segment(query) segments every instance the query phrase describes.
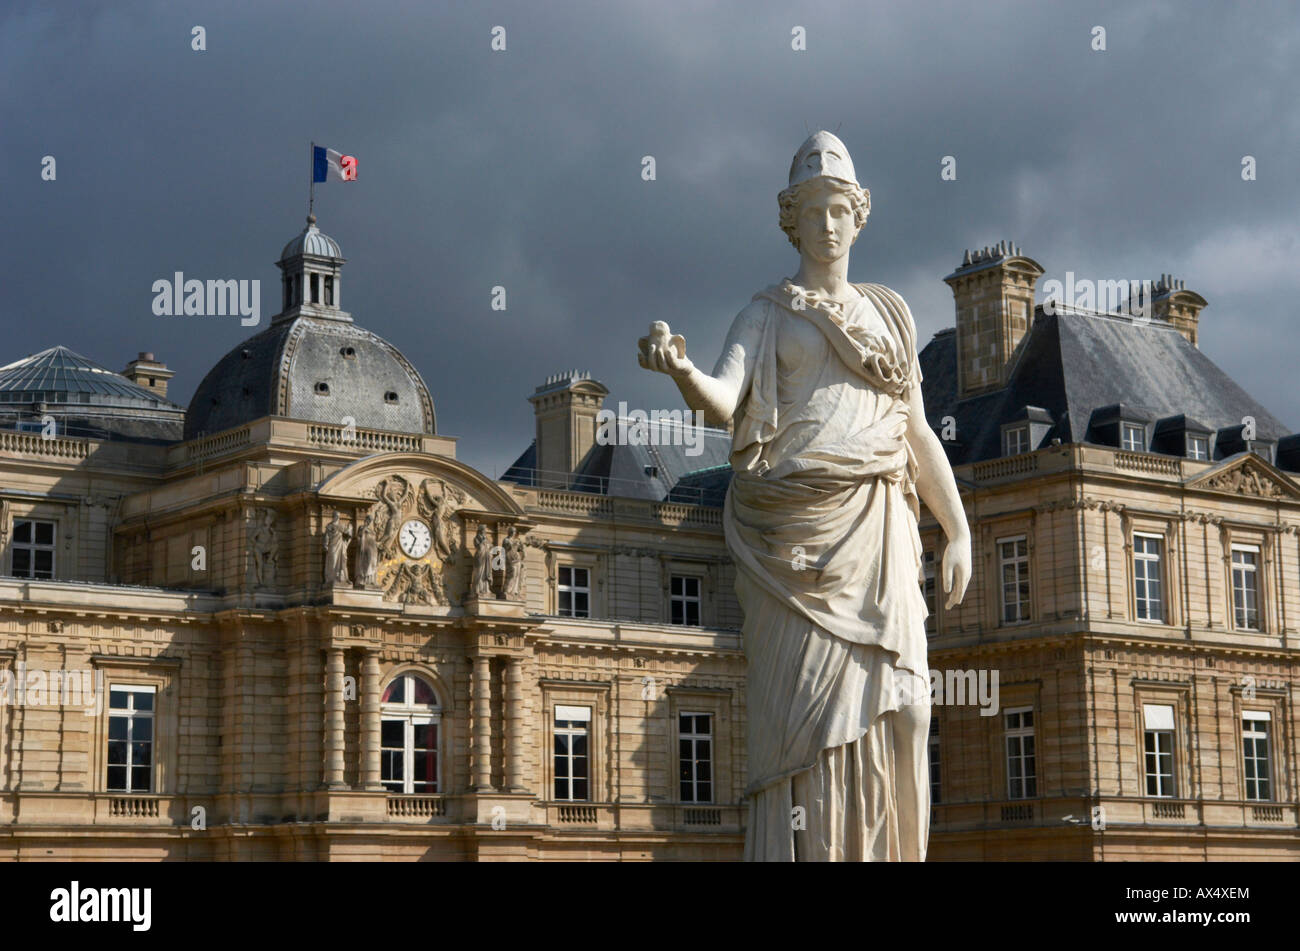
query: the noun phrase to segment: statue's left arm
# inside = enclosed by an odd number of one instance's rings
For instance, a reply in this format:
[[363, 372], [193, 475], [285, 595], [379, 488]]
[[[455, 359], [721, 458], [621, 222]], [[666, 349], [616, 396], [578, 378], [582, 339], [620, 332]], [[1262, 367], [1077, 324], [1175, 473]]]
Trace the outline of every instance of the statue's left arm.
[[950, 609], [962, 601], [971, 575], [971, 547], [969, 529], [953, 472], [940, 442], [926, 421], [920, 385], [912, 385], [907, 400], [910, 411], [906, 436], [917, 462], [916, 490], [921, 500], [935, 516], [943, 529], [947, 540], [942, 562], [942, 575], [944, 591], [948, 596], [945, 606]]

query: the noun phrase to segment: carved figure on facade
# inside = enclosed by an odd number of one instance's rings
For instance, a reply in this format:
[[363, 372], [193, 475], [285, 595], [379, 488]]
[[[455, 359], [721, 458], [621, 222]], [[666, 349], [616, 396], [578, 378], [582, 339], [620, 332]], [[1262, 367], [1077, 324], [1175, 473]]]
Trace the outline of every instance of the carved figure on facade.
[[474, 540], [474, 566], [473, 589], [476, 597], [481, 598], [492, 597], [492, 553], [493, 547], [491, 541], [487, 536], [485, 526], [480, 522]]
[[254, 514], [255, 523], [249, 535], [249, 549], [252, 556], [256, 587], [265, 587], [274, 583], [278, 558], [278, 544], [277, 533], [274, 527], [275, 512], [270, 509], [262, 509], [260, 522]]
[[1284, 489], [1255, 465], [1244, 464], [1212, 477], [1204, 482], [1205, 487], [1214, 490], [1273, 499], [1282, 498], [1285, 494]]
[[455, 527], [459, 517], [454, 511], [465, 498], [460, 490], [436, 478], [425, 479], [417, 492], [407, 478], [394, 474], [380, 481], [373, 491], [375, 499], [366, 514], [372, 522], [377, 552], [375, 575], [373, 583], [383, 590], [385, 600], [455, 606], [459, 601], [449, 593], [455, 582], [457, 545]]
[[377, 576], [379, 561], [378, 537], [374, 525], [374, 517], [367, 513], [357, 533], [357, 546], [356, 565], [357, 583], [364, 588], [372, 588], [377, 586]]
[[505, 563], [504, 597], [508, 600], [522, 600], [524, 596], [525, 566], [525, 545], [516, 527], [512, 525], [509, 529], [506, 538], [503, 543]]
[[349, 584], [347, 560], [347, 553], [353, 533], [350, 525], [342, 522], [338, 511], [336, 510], [331, 521], [326, 526], [323, 545], [325, 550], [324, 579], [327, 584]]

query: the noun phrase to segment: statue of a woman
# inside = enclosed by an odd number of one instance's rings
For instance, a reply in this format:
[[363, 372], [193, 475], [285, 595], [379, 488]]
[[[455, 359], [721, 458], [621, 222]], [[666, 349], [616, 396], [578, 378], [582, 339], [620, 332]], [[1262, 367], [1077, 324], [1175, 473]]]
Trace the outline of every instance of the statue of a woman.
[[492, 597], [492, 545], [486, 534], [485, 526], [480, 523], [475, 537], [475, 563], [473, 589], [477, 598]]
[[325, 562], [324, 579], [327, 584], [348, 584], [347, 551], [352, 535], [351, 526], [340, 522], [339, 512], [335, 510], [332, 520], [327, 526], [324, 533]]
[[869, 214], [870, 194], [858, 184], [847, 149], [835, 135], [818, 131], [801, 146], [792, 164], [788, 188], [779, 195], [780, 225], [801, 255], [797, 275], [759, 293], [734, 321], [712, 376], [702, 373], [685, 354], [685, 340], [659, 324], [641, 342], [640, 365], [672, 375], [688, 404], [715, 422], [735, 421], [731, 460], [734, 476], [724, 507], [725, 536], [735, 562], [748, 668], [748, 860], [924, 860], [928, 841], [929, 795], [927, 740], [930, 721], [924, 599], [919, 584], [918, 495], [938, 520], [949, 540], [942, 561], [948, 607], [960, 602], [971, 574], [969, 534], [957, 487], [941, 445], [924, 418], [913, 320], [903, 298], [883, 285], [848, 282], [849, 250]]
[[377, 586], [377, 575], [379, 555], [377, 537], [373, 522], [373, 515], [367, 514], [357, 533], [357, 542], [356, 571], [358, 583], [364, 588], [372, 588]]
[[525, 565], [525, 545], [516, 527], [511, 525], [503, 545], [505, 561], [504, 596], [507, 600], [522, 600]]
[[278, 555], [276, 531], [274, 527], [274, 512], [270, 509], [264, 509], [262, 522], [255, 525], [249, 539], [249, 543], [253, 556], [256, 583], [258, 587], [271, 586], [275, 580]]

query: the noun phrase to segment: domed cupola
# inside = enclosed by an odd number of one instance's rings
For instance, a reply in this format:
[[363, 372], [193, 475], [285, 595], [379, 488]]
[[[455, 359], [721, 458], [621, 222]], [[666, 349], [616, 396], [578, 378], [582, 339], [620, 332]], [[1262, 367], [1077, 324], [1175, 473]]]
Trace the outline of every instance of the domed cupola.
[[338, 243], [317, 228], [315, 216], [308, 216], [306, 228], [285, 246], [277, 265], [282, 272], [282, 310], [267, 327], [226, 354], [201, 381], [186, 412], [184, 438], [190, 439], [227, 430], [266, 416], [281, 417], [385, 431], [418, 434], [437, 433], [433, 402], [419, 373], [394, 345], [355, 324], [350, 314], [340, 309], [341, 266], [345, 263]]
[[345, 261], [338, 243], [317, 228], [314, 214], [308, 216], [305, 229], [285, 245], [277, 265], [282, 270], [282, 311], [277, 320], [299, 315], [305, 309], [314, 315], [332, 319], [350, 319], [349, 315], [341, 311], [339, 306], [341, 269]]

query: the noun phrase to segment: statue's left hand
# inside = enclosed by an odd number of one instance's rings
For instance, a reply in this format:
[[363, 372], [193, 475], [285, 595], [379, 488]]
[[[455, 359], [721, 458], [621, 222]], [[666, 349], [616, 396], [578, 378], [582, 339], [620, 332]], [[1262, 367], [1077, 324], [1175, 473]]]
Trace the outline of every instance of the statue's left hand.
[[968, 534], [950, 540], [946, 546], [942, 566], [944, 590], [948, 597], [945, 603], [945, 609], [951, 609], [962, 602], [971, 576], [971, 546]]

